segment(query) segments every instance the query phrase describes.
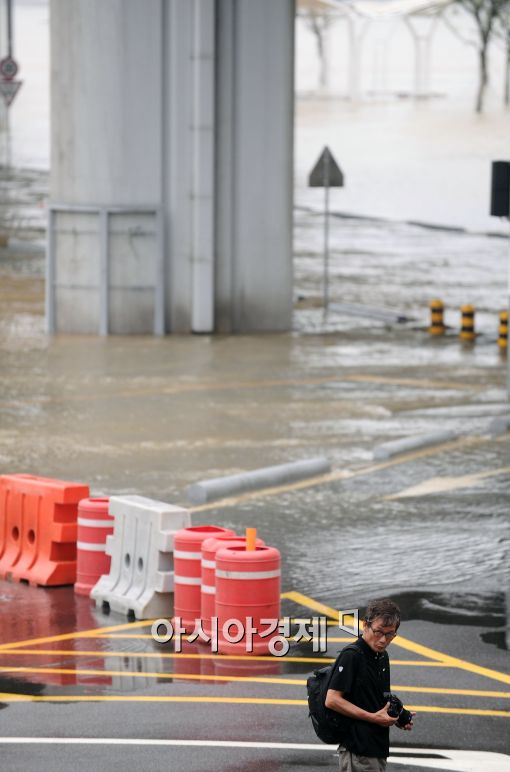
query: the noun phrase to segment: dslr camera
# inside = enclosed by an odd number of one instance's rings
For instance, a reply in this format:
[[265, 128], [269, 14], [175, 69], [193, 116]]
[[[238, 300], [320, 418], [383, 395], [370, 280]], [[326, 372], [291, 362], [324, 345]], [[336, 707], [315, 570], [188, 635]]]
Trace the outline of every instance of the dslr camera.
[[385, 701], [390, 703], [387, 713], [394, 718], [398, 718], [397, 723], [398, 726], [403, 727], [413, 723], [411, 712], [406, 709], [400, 699], [393, 693], [384, 692]]

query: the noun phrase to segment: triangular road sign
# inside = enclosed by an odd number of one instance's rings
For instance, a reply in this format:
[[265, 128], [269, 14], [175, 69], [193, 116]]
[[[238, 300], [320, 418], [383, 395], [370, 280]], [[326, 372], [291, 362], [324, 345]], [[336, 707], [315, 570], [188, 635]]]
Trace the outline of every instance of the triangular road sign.
[[10, 106], [23, 82], [19, 80], [0, 80], [0, 93], [3, 95], [6, 105]]
[[341, 170], [328, 147], [326, 146], [322, 152], [317, 162], [309, 175], [309, 187], [344, 187], [344, 177]]

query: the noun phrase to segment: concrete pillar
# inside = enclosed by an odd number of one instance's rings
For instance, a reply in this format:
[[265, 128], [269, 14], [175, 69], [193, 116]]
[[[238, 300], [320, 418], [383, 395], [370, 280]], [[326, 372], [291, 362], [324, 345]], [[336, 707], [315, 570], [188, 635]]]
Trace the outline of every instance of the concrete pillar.
[[363, 44], [365, 36], [371, 24], [371, 20], [360, 16], [353, 12], [348, 12], [346, 15], [348, 25], [349, 43], [349, 98], [354, 102], [361, 100], [362, 96], [361, 72], [362, 66]]
[[275, 331], [290, 329], [292, 308], [292, 205], [294, 4], [292, 0], [219, 0], [217, 59], [218, 68], [216, 218], [217, 227], [216, 306], [217, 329], [224, 332]]
[[51, 0], [51, 122], [50, 203], [82, 209], [55, 212], [50, 236], [54, 249], [54, 262], [49, 271], [54, 304], [54, 328], [58, 331], [92, 333], [101, 332], [146, 333], [153, 331], [154, 301], [157, 285], [157, 252], [156, 219], [154, 214], [121, 211], [107, 215], [105, 207], [160, 208], [162, 180], [162, 134], [161, 119], [162, 67], [161, 0]]
[[414, 79], [414, 96], [417, 98], [423, 98], [429, 96], [429, 81], [430, 69], [431, 47], [434, 34], [437, 28], [438, 22], [441, 16], [441, 11], [430, 15], [426, 15], [412, 14], [405, 17], [405, 21], [412, 36], [415, 48]]
[[125, 333], [283, 330], [290, 328], [292, 291], [291, 246], [294, 1], [288, 0], [130, 0], [51, 0], [52, 109], [52, 143], [50, 186], [51, 218], [47, 298], [49, 329], [71, 332]]

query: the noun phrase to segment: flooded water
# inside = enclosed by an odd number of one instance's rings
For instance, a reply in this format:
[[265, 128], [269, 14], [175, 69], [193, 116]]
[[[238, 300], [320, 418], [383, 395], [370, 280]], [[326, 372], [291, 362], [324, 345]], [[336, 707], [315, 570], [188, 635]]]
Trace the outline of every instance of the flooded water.
[[[298, 588], [333, 604], [357, 605], [375, 591], [413, 593], [432, 600], [419, 611], [444, 615], [461, 604], [459, 590], [477, 598], [475, 608], [497, 607], [491, 619], [500, 620], [500, 594], [510, 583], [508, 504], [510, 452], [508, 436], [487, 440], [488, 423], [497, 415], [507, 415], [506, 362], [496, 344], [499, 311], [505, 307], [508, 248], [505, 225], [487, 218], [489, 160], [507, 152], [509, 113], [495, 110], [478, 121], [464, 105], [364, 104], [355, 109], [334, 100], [299, 101], [296, 113], [295, 308], [292, 332], [287, 335], [142, 338], [46, 337], [43, 318], [45, 201], [47, 194], [47, 129], [41, 105], [31, 101], [42, 122], [30, 121], [23, 95], [29, 95], [31, 70], [45, 56], [43, 43], [22, 56], [27, 80], [12, 112], [10, 162], [3, 170], [3, 222], [8, 224], [9, 246], [0, 250], [0, 472], [24, 472], [87, 482], [94, 494], [137, 493], [171, 502], [186, 503], [185, 487], [197, 480], [324, 454], [336, 470], [354, 474], [325, 486], [246, 500], [193, 517], [239, 528], [255, 524], [263, 537], [283, 551], [285, 589]], [[306, 188], [306, 175], [325, 144], [330, 144], [346, 174], [346, 188], [331, 193], [330, 294], [332, 302], [362, 306], [361, 315], [322, 310], [322, 192]], [[446, 429], [474, 437], [472, 442], [381, 469], [371, 469], [373, 449], [381, 442]], [[396, 498], [405, 489], [442, 477], [471, 479], [447, 492]], [[465, 345], [458, 340], [461, 304], [476, 306], [477, 343]], [[430, 299], [443, 299], [448, 334], [438, 340], [428, 336]], [[17, 31], [47, 29], [47, 7], [21, 7]], [[500, 237], [427, 229], [405, 220], [443, 223], [476, 231], [497, 230]], [[392, 309], [411, 318], [404, 324], [391, 324], [372, 317], [371, 310]]]
[[[500, 285], [490, 277], [482, 286], [478, 272], [463, 275], [454, 258], [461, 238], [474, 263], [482, 239], [399, 229], [399, 236], [424, 250], [428, 234], [434, 261], [444, 262], [443, 271], [426, 275], [425, 289], [420, 262], [402, 261], [403, 245], [393, 252], [394, 231], [384, 247], [374, 234], [374, 225], [354, 220], [346, 225], [362, 246], [368, 272], [344, 271], [344, 253], [333, 256], [332, 294], [357, 302], [401, 308], [417, 316], [415, 324], [390, 326], [375, 320], [329, 315], [325, 321], [321, 309], [296, 306], [294, 334], [269, 336], [136, 338], [46, 337], [43, 330], [41, 258], [15, 253], [1, 262], [3, 292], [0, 320], [0, 467], [3, 472], [26, 472], [88, 483], [94, 494], [136, 493], [174, 503], [186, 504], [186, 486], [198, 480], [319, 455], [330, 458], [334, 470], [355, 472], [354, 476], [328, 485], [248, 500], [194, 515], [196, 522], [213, 522], [241, 529], [255, 524], [263, 537], [283, 552], [285, 589], [297, 588], [331, 603], [359, 604], [374, 591], [420, 591], [455, 587], [497, 594], [510, 580], [508, 507], [509, 479], [510, 453], [509, 436], [482, 442], [493, 417], [507, 414], [506, 367], [495, 341], [496, 314], [489, 309], [499, 301]], [[465, 292], [483, 306], [480, 323], [483, 334], [473, 346], [461, 345], [454, 329], [445, 339], [433, 340], [425, 330], [427, 294], [440, 295], [440, 284], [447, 287], [452, 307]], [[373, 448], [388, 440], [446, 429], [474, 436], [474, 443], [379, 470], [370, 471]], [[313, 217], [296, 213], [297, 293], [304, 297], [316, 297], [319, 287], [318, 257], [310, 254]], [[399, 499], [391, 497], [412, 486], [441, 477], [471, 477], [473, 481], [447, 493]], [[487, 238], [486, 265], [498, 264], [500, 241]], [[385, 281], [385, 267], [391, 275], [404, 262], [402, 283]], [[459, 325], [453, 307], [446, 321]], [[493, 470], [495, 475], [478, 479], [477, 474]]]

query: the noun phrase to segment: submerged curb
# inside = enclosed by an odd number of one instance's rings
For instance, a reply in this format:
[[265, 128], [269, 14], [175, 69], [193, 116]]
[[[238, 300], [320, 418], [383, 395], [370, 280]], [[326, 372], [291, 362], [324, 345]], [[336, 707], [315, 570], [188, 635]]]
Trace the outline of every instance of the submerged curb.
[[223, 498], [248, 491], [275, 486], [310, 477], [326, 474], [331, 471], [331, 463], [324, 457], [313, 457], [308, 459], [259, 469], [234, 475], [203, 480], [188, 486], [186, 493], [189, 501], [194, 504], [202, 504], [215, 499]]
[[489, 433], [494, 436], [502, 434], [510, 430], [510, 416], [500, 416], [491, 421], [489, 425]]
[[372, 453], [373, 460], [386, 459], [404, 452], [447, 442], [457, 438], [461, 435], [457, 432], [451, 431], [444, 431], [391, 441], [383, 444], [375, 448]]

